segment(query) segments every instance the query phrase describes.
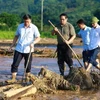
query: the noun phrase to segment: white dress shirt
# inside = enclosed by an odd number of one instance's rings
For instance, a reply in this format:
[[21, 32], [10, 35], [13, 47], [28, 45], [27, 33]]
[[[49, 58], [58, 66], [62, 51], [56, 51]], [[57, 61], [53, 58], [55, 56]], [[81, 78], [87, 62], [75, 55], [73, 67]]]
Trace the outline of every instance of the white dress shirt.
[[[34, 42], [34, 39], [40, 36], [40, 34], [37, 27], [33, 24], [31, 23], [29, 27], [27, 29], [24, 25], [24, 23], [23, 23], [18, 26], [18, 27], [15, 35], [20, 36], [18, 38], [18, 42], [16, 47], [15, 50], [19, 51], [17, 52], [25, 53], [29, 53], [30, 51], [30, 44]], [[32, 52], [34, 51], [32, 47], [31, 53]]]

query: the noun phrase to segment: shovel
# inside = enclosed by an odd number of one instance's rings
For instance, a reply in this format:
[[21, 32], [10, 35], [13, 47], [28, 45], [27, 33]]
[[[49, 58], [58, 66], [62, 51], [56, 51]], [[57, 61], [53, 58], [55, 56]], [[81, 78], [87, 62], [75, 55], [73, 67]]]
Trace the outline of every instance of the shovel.
[[25, 79], [26, 71], [28, 67], [29, 61], [30, 61], [31, 53], [32, 48], [30, 46], [30, 50], [28, 58], [26, 65], [26, 67], [24, 69], [24, 73], [22, 77], [22, 83], [25, 83]]

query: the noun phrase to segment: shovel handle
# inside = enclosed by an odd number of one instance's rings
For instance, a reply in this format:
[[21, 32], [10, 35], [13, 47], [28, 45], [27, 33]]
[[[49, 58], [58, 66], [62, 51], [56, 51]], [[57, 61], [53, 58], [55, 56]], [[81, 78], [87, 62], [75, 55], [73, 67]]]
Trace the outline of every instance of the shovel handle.
[[51, 21], [49, 19], [48, 21], [52, 26], [54, 29], [55, 27]]
[[[58, 33], [65, 42], [70, 49], [72, 51], [80, 65], [81, 65], [82, 68], [83, 66], [80, 61], [77, 55], [71, 47], [66, 41], [65, 39], [59, 31], [58, 32]], [[52, 26], [54, 29], [55, 27], [51, 21], [49, 19], [48, 21]]]

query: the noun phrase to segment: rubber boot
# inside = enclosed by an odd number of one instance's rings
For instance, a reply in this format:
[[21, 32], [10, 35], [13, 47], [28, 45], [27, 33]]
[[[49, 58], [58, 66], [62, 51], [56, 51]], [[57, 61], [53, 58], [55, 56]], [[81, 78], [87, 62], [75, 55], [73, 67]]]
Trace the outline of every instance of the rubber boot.
[[69, 66], [69, 76], [72, 72], [73, 66]]
[[29, 77], [30, 73], [26, 73], [25, 78], [25, 85], [30, 85], [31, 84], [30, 79]]
[[60, 75], [64, 76], [64, 67], [65, 66], [59, 65], [59, 69], [61, 74]]
[[29, 82], [30, 81], [29, 76], [30, 73], [26, 73], [25, 78], [25, 82]]
[[8, 83], [16, 83], [17, 82], [16, 78], [16, 74], [18, 73], [12, 73], [12, 78], [11, 79], [6, 81]]

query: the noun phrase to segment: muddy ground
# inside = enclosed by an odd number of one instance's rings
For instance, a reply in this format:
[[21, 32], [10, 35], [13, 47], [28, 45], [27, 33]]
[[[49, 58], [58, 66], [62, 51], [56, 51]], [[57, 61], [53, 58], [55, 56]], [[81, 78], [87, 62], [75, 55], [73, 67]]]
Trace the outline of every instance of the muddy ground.
[[25, 97], [20, 100], [28, 100], [26, 99], [35, 100], [100, 100], [100, 95], [99, 97], [100, 92], [97, 92], [97, 93], [94, 91], [84, 91], [78, 92], [78, 93], [74, 91], [75, 92], [71, 91], [58, 91], [58, 94], [36, 94], [35, 96]]
[[[56, 39], [51, 39], [47, 38], [49, 39], [43, 38], [45, 39], [41, 39], [41, 41], [36, 45], [35, 46], [35, 51], [33, 55], [34, 57], [32, 63], [32, 73], [35, 75], [37, 75], [38, 71], [40, 70], [41, 66], [44, 66], [50, 70], [51, 70], [59, 74], [59, 70], [57, 64], [57, 60], [56, 58], [52, 58], [54, 57], [54, 53], [56, 49], [56, 43], [57, 45]], [[82, 91], [78, 92], [74, 91], [57, 91], [57, 93], [55, 94], [49, 94], [37, 93], [34, 95], [33, 95], [26, 97], [20, 98], [17, 100], [100, 100], [100, 91], [94, 90], [90, 90], [88, 91]], [[12, 40], [1, 40], [0, 43], [0, 56], [1, 54], [0, 59], [0, 81], [3, 81], [10, 78], [11, 77], [10, 68], [12, 62], [13, 50], [12, 52], [8, 52], [7, 50], [11, 44]], [[73, 48], [77, 55], [81, 58], [83, 57], [81, 55], [82, 51], [82, 47], [79, 46], [83, 44], [79, 41], [81, 41], [80, 39], [76, 39], [73, 44], [75, 46], [77, 46]], [[19, 68], [18, 78], [22, 78], [23, 72], [23, 61], [22, 61]], [[79, 66], [79, 63], [78, 65], [77, 60], [74, 60], [74, 64], [78, 66]], [[67, 69], [66, 74], [67, 74], [69, 69]], [[81, 62], [82, 64], [82, 59]]]
[[[34, 95], [30, 95], [32, 96], [24, 97], [17, 100], [100, 100], [100, 95], [99, 97], [100, 91], [94, 90], [84, 91], [86, 90], [78, 92], [74, 91], [69, 91], [65, 90], [67, 91], [63, 90], [65, 91], [57, 91], [57, 93], [55, 94], [51, 94], [37, 93]], [[37, 75], [41, 68], [43, 66], [56, 73], [60, 74], [59, 71], [57, 63], [57, 59], [55, 58], [47, 58], [33, 57], [32, 64], [32, 71], [31, 73], [35, 75]], [[10, 67], [12, 63], [12, 57], [7, 56], [4, 56], [0, 57], [0, 81], [3, 81], [11, 78], [11, 74], [10, 69], [12, 67]], [[20, 64], [18, 72], [17, 79], [21, 79], [23, 75], [24, 65], [24, 60], [22, 60]], [[72, 59], [74, 60], [74, 65], [78, 65], [75, 67], [79, 66], [79, 65], [76, 59]], [[67, 69], [65, 73], [65, 75], [68, 74], [69, 68], [68, 70], [68, 66]], [[81, 62], [82, 64], [82, 60], [80, 60]]]
[[[35, 50], [33, 54], [34, 57], [47, 57], [52, 58], [56, 57], [56, 52], [55, 52], [57, 48], [57, 43], [56, 39], [44, 38], [42, 39], [41, 40], [38, 44], [35, 45]], [[9, 52], [7, 50], [11, 44], [12, 42], [12, 40], [0, 40], [0, 55], [3, 56], [1, 55], [6, 56], [12, 56], [13, 55], [13, 51], [15, 50], [13, 50]], [[73, 45], [73, 50], [75, 51], [79, 58], [82, 58], [82, 54], [81, 56], [82, 50], [82, 43], [80, 41], [82, 40], [78, 38], [79, 39], [75, 39]], [[73, 57], [75, 58], [74, 54]]]

